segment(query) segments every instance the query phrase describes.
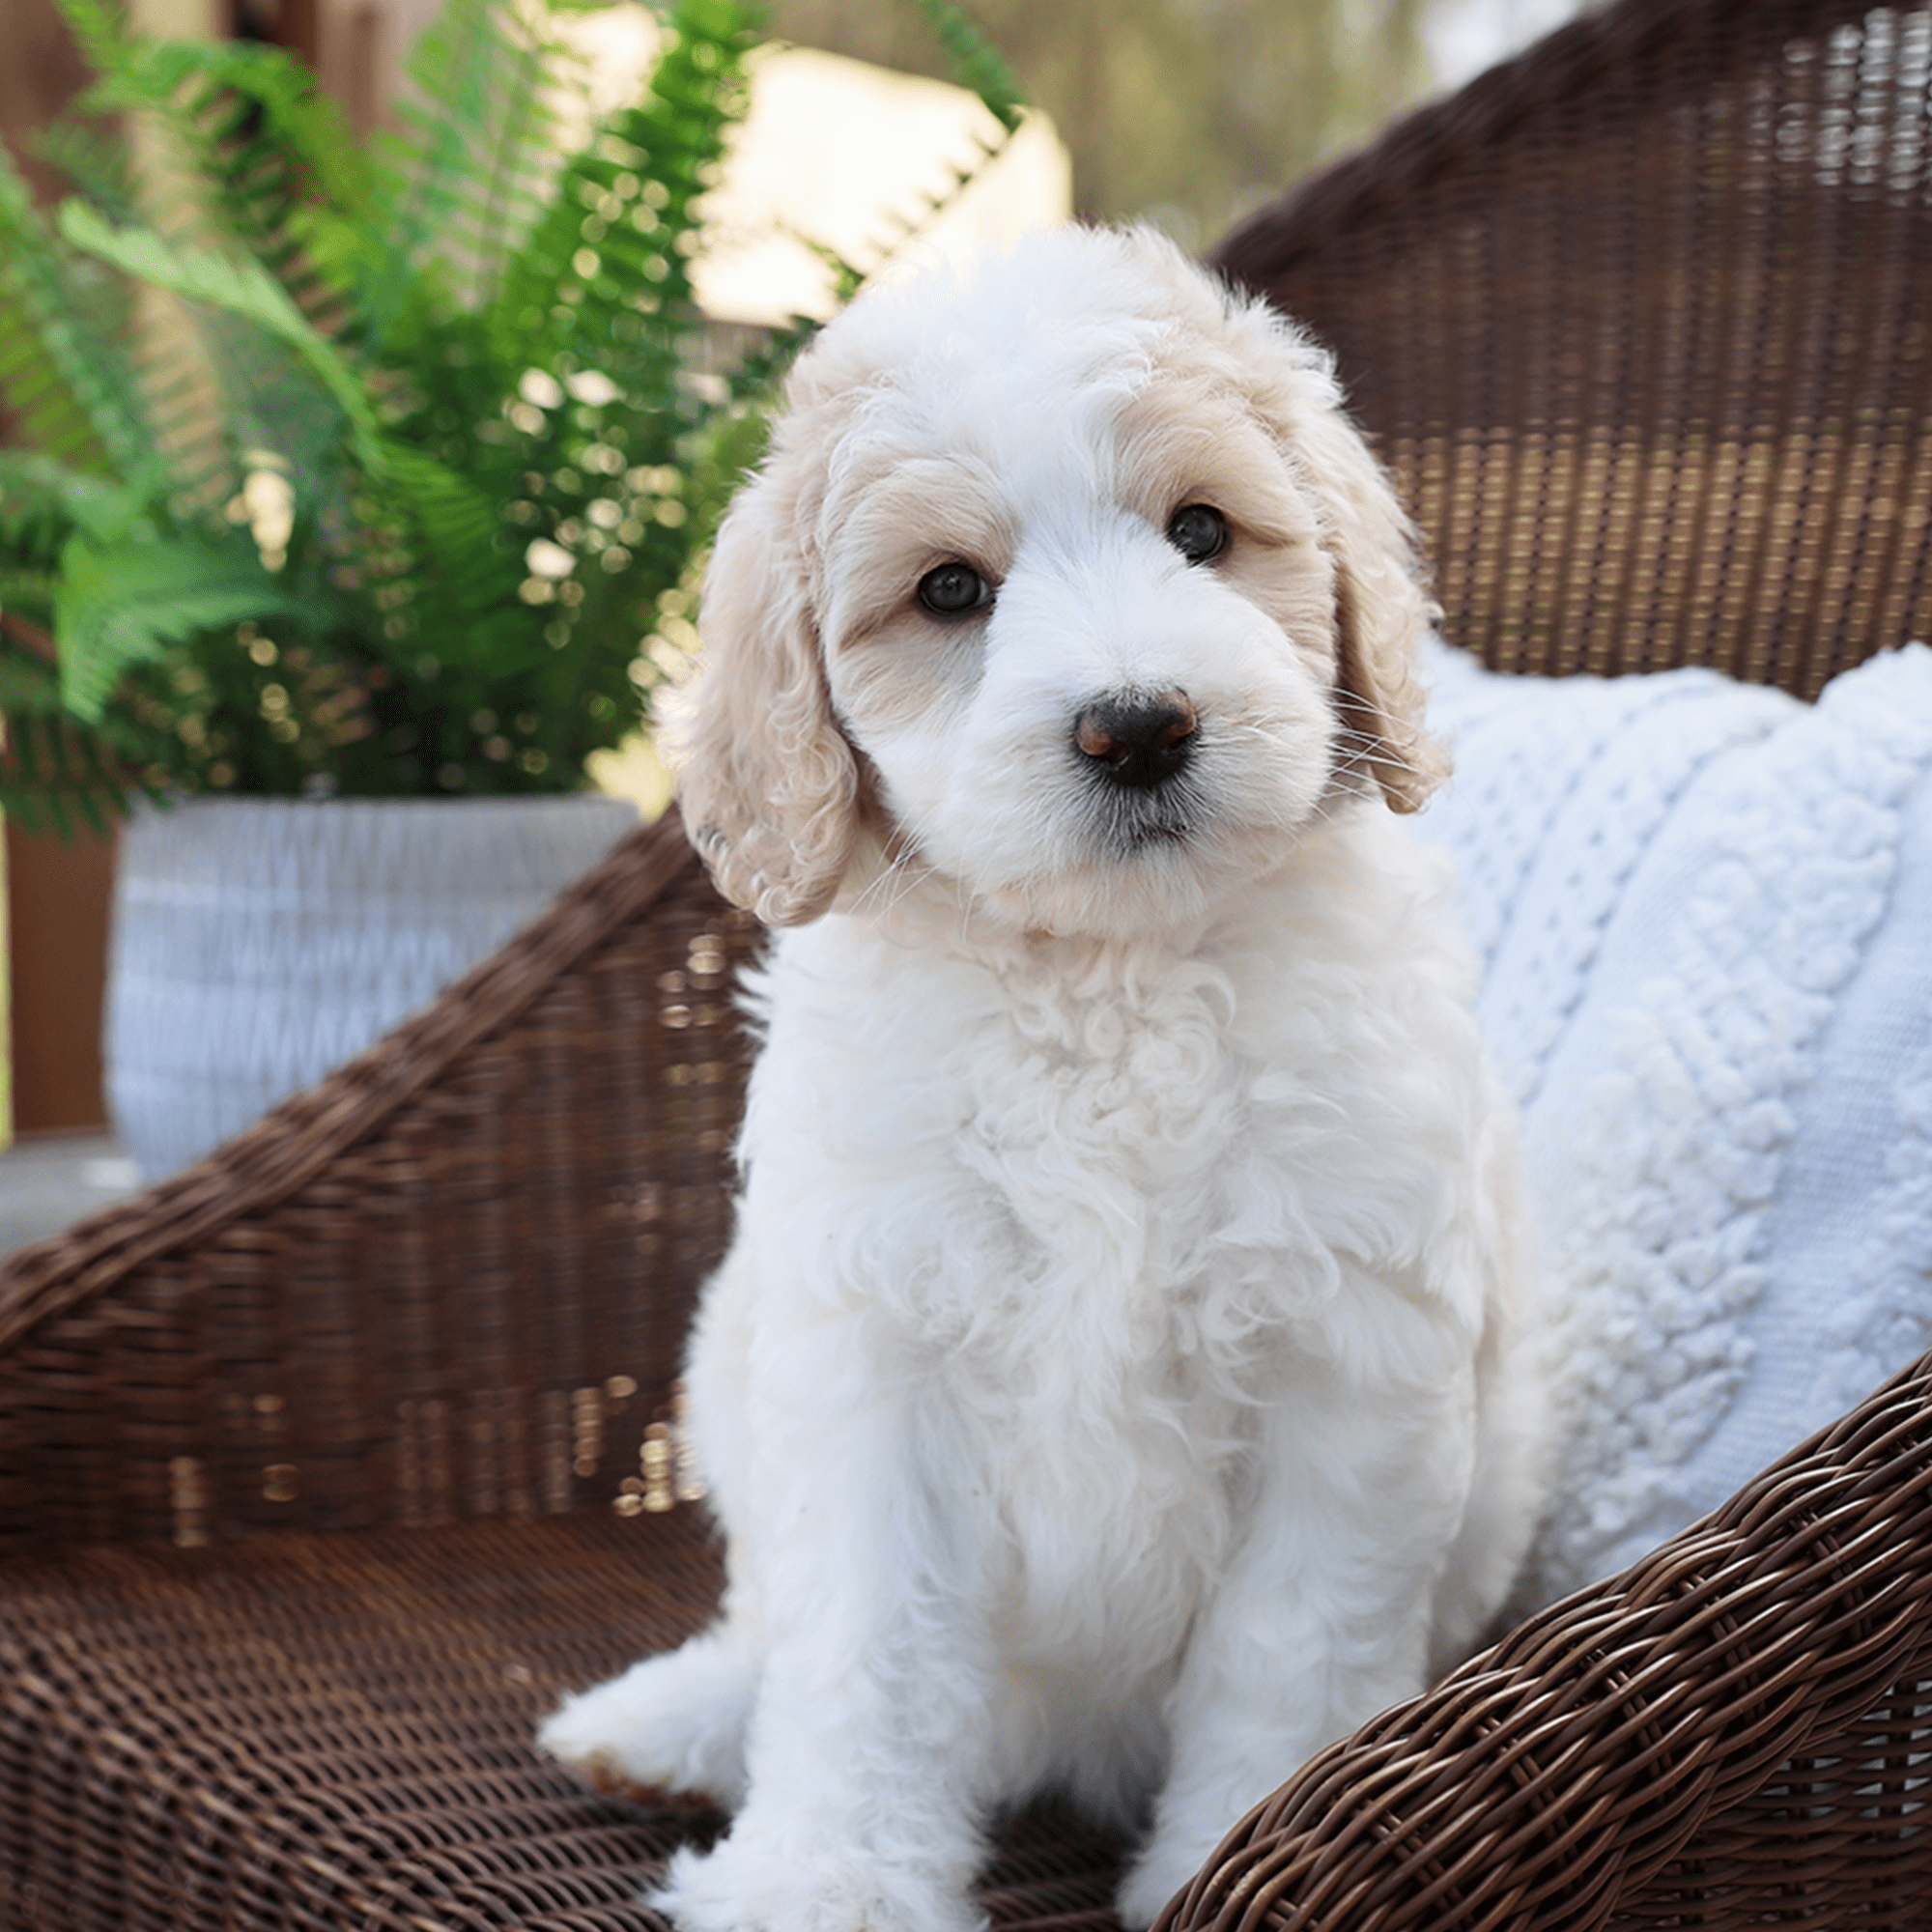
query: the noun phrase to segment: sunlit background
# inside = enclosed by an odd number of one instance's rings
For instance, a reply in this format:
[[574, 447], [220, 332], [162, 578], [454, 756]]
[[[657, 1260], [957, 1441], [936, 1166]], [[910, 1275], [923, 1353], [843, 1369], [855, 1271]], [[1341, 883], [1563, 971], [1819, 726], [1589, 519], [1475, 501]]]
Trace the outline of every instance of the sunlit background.
[[[972, 12], [1013, 67], [1035, 106], [1025, 129], [942, 218], [923, 225], [920, 206], [974, 163], [995, 126], [975, 96], [949, 81], [949, 60], [928, 26], [904, 0], [774, 0], [770, 43], [753, 58], [752, 105], [707, 210], [706, 244], [693, 270], [696, 294], [724, 352], [791, 315], [827, 313], [837, 298], [824, 250], [869, 269], [920, 228], [913, 250], [959, 256], [1065, 215], [1153, 218], [1189, 247], [1208, 248], [1233, 222], [1421, 100], [1457, 86], [1580, 10], [1575, 0], [978, 0]], [[98, 1131], [102, 1121], [98, 1038], [113, 846], [91, 838], [65, 844], [7, 825], [9, 1055], [0, 1065], [0, 1132]], [[275, 43], [302, 56], [362, 131], [394, 121], [402, 102], [404, 54], [436, 11], [435, 0], [128, 0], [128, 14], [150, 32], [187, 39], [232, 35]], [[1, 0], [0, 130], [36, 194], [50, 202], [62, 187], [32, 143], [88, 78], [51, 0]], [[618, 100], [649, 71], [660, 28], [646, 6], [574, 10], [567, 33], [589, 59], [601, 106]], [[646, 741], [594, 758], [595, 781], [655, 810], [668, 781]]]

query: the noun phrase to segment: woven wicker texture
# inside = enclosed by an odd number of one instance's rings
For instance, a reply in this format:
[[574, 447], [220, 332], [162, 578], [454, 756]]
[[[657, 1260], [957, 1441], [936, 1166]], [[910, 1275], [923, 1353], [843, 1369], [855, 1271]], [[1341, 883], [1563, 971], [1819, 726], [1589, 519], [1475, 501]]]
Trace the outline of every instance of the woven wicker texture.
[[1854, 0], [1630, 0], [1581, 20], [1250, 218], [1221, 243], [1214, 259], [1336, 345], [1352, 403], [1396, 472], [1433, 557], [1447, 635], [1504, 670], [1643, 669], [1694, 661], [1813, 696], [1835, 670], [1932, 629], [1932, 24], [1923, 7], [1869, 9]]
[[537, 925], [386, 1041], [196, 1167], [59, 1238], [20, 1252], [0, 1274], [0, 1541], [165, 1538], [190, 1544], [265, 1528], [336, 1529], [556, 1512], [639, 1485], [642, 1437], [668, 1398], [695, 1287], [721, 1252], [729, 1213], [724, 1187], [748, 1051], [729, 1003], [729, 980], [753, 944], [753, 923], [716, 899], [672, 820], [624, 845]]
[[[679, 1487], [671, 1383], [694, 1293], [727, 1233], [726, 1158], [747, 1060], [726, 989], [757, 935], [716, 898], [672, 823], [638, 837], [433, 1009], [196, 1168], [0, 1269], [0, 1927], [648, 1927], [639, 1885], [673, 1843], [717, 1825], [585, 1794], [532, 1751], [531, 1723], [556, 1693], [681, 1636], [707, 1612], [718, 1561]], [[1631, 668], [1701, 658], [1810, 693], [1833, 669], [1927, 624], [1927, 11], [1626, 0], [1417, 119], [1244, 227], [1223, 255], [1326, 331], [1435, 549], [1452, 630], [1505, 667]], [[1932, 1362], [1633, 1571], [1543, 1614], [1438, 1688], [1321, 1756], [1236, 1831], [1170, 1917], [1173, 1927], [1427, 1928], [1932, 1924], [1922, 1766], [1932, 1751]], [[1006, 1829], [983, 1895], [998, 1925], [1105, 1932], [1118, 1850], [1049, 1810]]]
[[1932, 1732], [1932, 1358], [1781, 1462], [1728, 1505], [1614, 1579], [1540, 1613], [1421, 1698], [1388, 1713], [1311, 1763], [1235, 1833], [1170, 1914], [1169, 1924], [1231, 1929], [1271, 1925], [1588, 1927], [1639, 1923], [1727, 1927], [1776, 1922], [1913, 1927], [1932, 1922], [1932, 1833], [1925, 1830], [1923, 1763]]
[[[719, 1566], [694, 1511], [637, 1522], [604, 1512], [371, 1535], [257, 1537], [200, 1553], [101, 1550], [12, 1572], [0, 1622], [0, 1669], [8, 1680], [0, 1744], [0, 1925], [358, 1928], [358, 1932], [502, 1927], [641, 1932], [663, 1922], [637, 1903], [645, 1884], [676, 1844], [719, 1830], [716, 1816], [648, 1812], [591, 1793], [530, 1750], [530, 1731], [557, 1696], [696, 1628], [715, 1600]], [[1049, 1811], [1010, 1827], [984, 1877], [981, 1896], [995, 1923], [1100, 1928], [1118, 1869], [1118, 1848]]]

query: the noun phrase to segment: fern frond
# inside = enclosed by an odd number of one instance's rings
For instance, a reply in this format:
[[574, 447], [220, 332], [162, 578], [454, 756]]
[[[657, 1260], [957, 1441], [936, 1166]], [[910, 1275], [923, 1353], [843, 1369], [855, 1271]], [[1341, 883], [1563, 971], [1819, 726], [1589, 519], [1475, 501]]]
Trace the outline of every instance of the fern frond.
[[[152, 449], [127, 357], [111, 347], [107, 329], [95, 325], [103, 303], [48, 231], [24, 184], [0, 143], [0, 400], [14, 418], [16, 439], [72, 465], [135, 474], [148, 467]], [[106, 323], [115, 321], [110, 299]]]
[[78, 49], [97, 77], [94, 93], [99, 91], [121, 67], [130, 42], [131, 30], [122, 12], [101, 0], [54, 0]]
[[98, 831], [105, 831], [110, 817], [124, 814], [130, 791], [156, 792], [157, 776], [165, 774], [170, 749], [162, 734], [115, 717], [90, 727], [70, 717], [62, 707], [50, 639], [38, 635], [10, 610], [0, 612], [0, 810], [33, 831], [46, 828], [71, 837], [74, 812]]
[[60, 697], [66, 709], [84, 724], [100, 724], [117, 685], [131, 667], [160, 658], [168, 647], [205, 629], [251, 618], [311, 620], [313, 608], [280, 587], [253, 554], [190, 539], [121, 542], [101, 547], [77, 534], [63, 548], [60, 585], [54, 604], [55, 636], [60, 657]]
[[53, 122], [37, 135], [33, 145], [39, 156], [61, 171], [77, 190], [117, 222], [138, 218], [137, 189], [130, 170], [126, 141], [102, 124], [75, 116]]
[[222, 256], [202, 248], [172, 245], [151, 228], [113, 229], [83, 203], [70, 199], [60, 210], [61, 232], [72, 244], [158, 288], [247, 320], [292, 349], [341, 411], [360, 463], [373, 474], [382, 475], [385, 466], [376, 415], [356, 372], [335, 346], [313, 326], [271, 273], [253, 258]]
[[[157, 41], [132, 31], [99, 0], [61, 0], [78, 35], [101, 68], [92, 104], [141, 118], [164, 134], [175, 166], [159, 178], [176, 184], [152, 219], [99, 224], [119, 236], [151, 228], [177, 259], [172, 272], [102, 247], [98, 232], [89, 238], [94, 252], [156, 285], [190, 298], [174, 327], [128, 327], [131, 356], [150, 437], [174, 469], [170, 498], [178, 515], [197, 515], [236, 487], [236, 452], [271, 446], [301, 462], [329, 461], [345, 413], [365, 449], [373, 445], [358, 388], [330, 349], [343, 303], [301, 248], [299, 215], [366, 222], [370, 202], [368, 169], [336, 105], [319, 93], [302, 64], [280, 50], [246, 44]], [[194, 285], [183, 270], [198, 249], [230, 269], [251, 257], [261, 271], [245, 294]], [[96, 196], [96, 213], [126, 216], [126, 204]], [[289, 300], [273, 298], [265, 283], [278, 283]]]
[[[0, 545], [13, 554], [28, 548], [50, 558], [75, 528], [99, 541], [123, 532], [145, 506], [141, 490], [71, 468], [39, 452], [0, 448]], [[53, 534], [30, 543], [28, 532], [35, 527]]]
[[[742, 63], [753, 38], [753, 9], [740, 0], [679, 0], [645, 99], [610, 118], [585, 149], [566, 163], [547, 214], [505, 273], [501, 295], [484, 317], [499, 357], [509, 368], [586, 366], [606, 373], [628, 394], [659, 401], [675, 390], [672, 378], [701, 325], [691, 290], [690, 261], [697, 246], [698, 200], [714, 179], [728, 131], [749, 104]], [[686, 426], [659, 409], [650, 428], [662, 447]]]
[[836, 298], [841, 305], [851, 299], [880, 267], [900, 257], [937, 224], [1011, 144], [1021, 128], [1026, 99], [1019, 82], [998, 51], [955, 0], [912, 0], [934, 29], [948, 55], [959, 83], [974, 92], [1000, 127], [995, 138], [977, 137], [978, 158], [954, 169], [952, 182], [939, 193], [926, 195], [919, 213], [909, 217], [895, 213], [889, 217], [894, 231], [878, 245], [878, 260], [871, 270], [863, 270], [832, 248], [816, 242], [807, 242], [834, 270]]
[[201, 195], [184, 204], [185, 221], [159, 224], [178, 239], [217, 240], [229, 249], [239, 242], [280, 281], [311, 321], [333, 316], [346, 299], [344, 287], [327, 277], [302, 249], [303, 225], [313, 219], [329, 219], [366, 229], [373, 205], [370, 170], [338, 104], [320, 93], [302, 63], [281, 50], [234, 43], [211, 48], [169, 43], [156, 48], [155, 65], [163, 78], [176, 64], [184, 71], [172, 93], [172, 127], [200, 182]]
[[391, 441], [386, 448], [387, 463], [399, 496], [406, 504], [412, 520], [456, 556], [488, 547], [498, 526], [497, 505], [470, 482], [419, 448]]
[[73, 836], [75, 814], [99, 835], [108, 831], [111, 817], [126, 815], [131, 781], [118, 781], [109, 748], [64, 718], [40, 715], [0, 705], [0, 726], [4, 726], [6, 745], [0, 755], [0, 813], [17, 821], [29, 834], [50, 831], [67, 839]]
[[564, 80], [565, 52], [500, 0], [450, 0], [418, 38], [404, 66], [415, 92], [398, 107], [404, 130], [381, 145], [385, 255], [381, 271], [364, 286], [360, 298], [376, 340], [384, 341], [414, 298], [440, 289], [459, 306], [473, 307], [493, 294], [511, 256], [536, 220], [555, 171], [556, 115], [548, 96]]
[[504, 523], [496, 498], [421, 449], [391, 442], [387, 450], [391, 498], [409, 529], [418, 595], [430, 594], [466, 622], [476, 613], [512, 599], [523, 571], [496, 543]]
[[240, 185], [261, 170], [277, 167], [287, 171], [280, 184], [349, 216], [365, 217], [374, 212], [374, 185], [369, 165], [341, 104], [321, 90], [309, 69], [298, 57], [283, 49], [240, 42], [223, 42], [211, 46], [160, 42], [156, 49], [158, 69], [164, 77], [173, 62], [181, 65], [183, 81], [192, 77], [204, 89], [204, 112], [224, 93], [230, 120], [213, 127], [234, 157], [223, 178]]
[[1027, 99], [1020, 82], [1001, 55], [956, 0], [911, 0], [917, 11], [927, 19], [940, 41], [961, 84], [975, 92], [1009, 137], [1018, 130]]
[[544, 210], [544, 194], [555, 174], [556, 114], [544, 96], [563, 84], [563, 51], [555, 43], [533, 40], [517, 49], [497, 80], [492, 132], [487, 150], [476, 157], [481, 165], [476, 183], [452, 211], [451, 242], [460, 242], [470, 259], [466, 306], [476, 308], [493, 293], [518, 242], [528, 234]]
[[[322, 93], [301, 61], [284, 50], [247, 43], [161, 40], [138, 32], [100, 0], [57, 0], [99, 76], [84, 104], [99, 112], [136, 116], [161, 132], [186, 179], [147, 219], [177, 241], [218, 235], [231, 245], [240, 242], [277, 274], [303, 272], [288, 224], [298, 200], [309, 199], [353, 215], [366, 214], [369, 204], [368, 170], [339, 105]], [[114, 200], [93, 197], [120, 221], [128, 212]]]

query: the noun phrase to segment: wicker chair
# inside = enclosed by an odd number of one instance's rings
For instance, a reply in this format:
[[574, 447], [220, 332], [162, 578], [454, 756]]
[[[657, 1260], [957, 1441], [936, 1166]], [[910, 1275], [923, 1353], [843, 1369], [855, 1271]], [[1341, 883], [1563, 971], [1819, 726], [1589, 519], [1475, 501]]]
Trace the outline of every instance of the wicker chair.
[[[700, 1513], [682, 1502], [670, 1390], [691, 1295], [726, 1234], [725, 1157], [746, 1061], [725, 990], [756, 933], [714, 896], [672, 822], [640, 834], [433, 1009], [196, 1168], [6, 1264], [0, 1297], [0, 1926], [647, 1927], [639, 1885], [673, 1843], [718, 1825], [585, 1794], [530, 1749], [531, 1724], [555, 1695], [699, 1623], [719, 1581]], [[1701, 660], [1810, 694], [1835, 669], [1932, 624], [1932, 8], [1871, 12], [1834, 0], [1625, 0], [1406, 123], [1231, 236], [1220, 260], [1326, 333], [1433, 545], [1449, 633], [1502, 668], [1616, 669]], [[1323, 1754], [1233, 1833], [1167, 1922], [1359, 1928], [1804, 1923], [1909, 1928], [1932, 1922], [1932, 1841], [1920, 1809], [1932, 1721], [1932, 1361], [1925, 1362], [1634, 1570], [1540, 1615], [1433, 1690]], [[1119, 1848], [1046, 1808], [1007, 1827], [982, 1889], [996, 1924], [1102, 1932]]]

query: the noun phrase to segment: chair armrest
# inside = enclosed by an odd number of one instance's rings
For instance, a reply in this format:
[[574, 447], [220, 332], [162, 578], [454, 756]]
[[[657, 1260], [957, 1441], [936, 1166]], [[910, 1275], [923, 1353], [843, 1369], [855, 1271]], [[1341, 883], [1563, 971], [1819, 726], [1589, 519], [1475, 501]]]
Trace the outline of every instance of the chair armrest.
[[[1261, 1925], [1376, 1932], [1534, 1925], [1539, 1932], [1599, 1925], [1644, 1895], [1667, 1895], [1699, 1923], [1740, 1924], [1865, 1888], [1923, 1901], [1932, 1864], [1920, 1818], [1932, 1698], [1888, 1693], [1932, 1672], [1932, 1362], [1928, 1355], [1708, 1516], [1620, 1575], [1540, 1612], [1422, 1696], [1386, 1713], [1315, 1759], [1237, 1827], [1160, 1921], [1160, 1932], [1246, 1932]], [[1917, 1860], [1907, 1872], [1889, 1833]]]
[[0, 1266], [0, 1548], [30, 1541], [208, 1540], [273, 1527], [324, 1531], [608, 1504], [639, 1476], [639, 1441], [676, 1374], [692, 1301], [729, 1230], [729, 1162], [748, 1055], [731, 1005], [732, 974], [757, 940], [753, 923], [717, 899], [673, 818], [629, 839], [509, 945], [384, 1040], [191, 1169]]

